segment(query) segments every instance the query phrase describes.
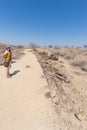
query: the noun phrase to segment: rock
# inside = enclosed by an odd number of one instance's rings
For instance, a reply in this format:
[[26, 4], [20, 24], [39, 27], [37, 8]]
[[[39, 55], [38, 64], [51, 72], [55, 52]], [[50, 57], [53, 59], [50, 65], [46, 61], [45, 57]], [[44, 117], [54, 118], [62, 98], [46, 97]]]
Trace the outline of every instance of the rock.
[[30, 68], [30, 66], [28, 65], [26, 65], [26, 68]]
[[46, 98], [51, 98], [51, 92], [46, 92], [45, 95]]
[[56, 97], [56, 91], [52, 91], [51, 94], [52, 99], [53, 98]]

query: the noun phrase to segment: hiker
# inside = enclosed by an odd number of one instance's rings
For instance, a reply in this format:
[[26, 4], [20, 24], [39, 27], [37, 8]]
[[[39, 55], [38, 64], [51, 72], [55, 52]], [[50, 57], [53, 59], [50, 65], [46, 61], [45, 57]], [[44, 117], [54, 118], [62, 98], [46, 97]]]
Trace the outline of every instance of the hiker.
[[6, 68], [7, 79], [8, 78], [12, 77], [11, 76], [10, 71], [9, 69], [11, 68], [12, 54], [11, 51], [11, 47], [9, 45], [8, 47], [7, 45], [6, 50], [3, 55], [3, 63]]

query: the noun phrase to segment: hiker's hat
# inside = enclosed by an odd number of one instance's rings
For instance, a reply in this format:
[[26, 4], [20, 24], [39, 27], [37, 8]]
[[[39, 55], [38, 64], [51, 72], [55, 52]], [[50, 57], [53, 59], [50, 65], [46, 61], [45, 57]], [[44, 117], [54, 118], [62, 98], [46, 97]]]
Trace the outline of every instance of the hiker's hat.
[[12, 46], [8, 45], [7, 44], [6, 49], [11, 48], [11, 47]]

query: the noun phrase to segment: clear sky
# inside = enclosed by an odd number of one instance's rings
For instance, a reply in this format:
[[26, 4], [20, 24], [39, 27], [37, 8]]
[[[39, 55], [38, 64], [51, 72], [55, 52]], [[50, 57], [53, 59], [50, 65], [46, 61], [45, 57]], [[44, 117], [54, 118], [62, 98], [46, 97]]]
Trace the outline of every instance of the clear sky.
[[3, 42], [13, 44], [23, 44], [27, 45], [31, 42], [36, 43], [39, 45], [59, 45], [63, 46], [67, 45], [72, 46], [80, 46], [86, 44], [87, 44], [87, 0], [0, 0], [0, 42]]

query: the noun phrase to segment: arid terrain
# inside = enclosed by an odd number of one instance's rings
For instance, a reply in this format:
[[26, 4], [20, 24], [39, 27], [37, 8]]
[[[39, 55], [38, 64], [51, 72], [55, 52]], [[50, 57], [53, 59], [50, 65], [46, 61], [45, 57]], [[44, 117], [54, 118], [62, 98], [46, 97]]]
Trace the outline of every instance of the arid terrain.
[[[6, 79], [5, 74], [5, 70], [3, 66], [0, 66], [0, 74], [1, 72], [0, 79], [0, 100], [1, 98], [0, 105], [0, 129], [3, 130], [31, 130], [83, 130], [87, 130], [87, 50], [86, 48], [62, 47], [42, 47], [32, 46], [28, 47], [18, 46], [12, 46], [13, 60], [13, 62], [11, 70], [14, 74], [12, 78], [10, 79]], [[1, 45], [0, 48], [0, 55], [2, 58], [2, 55], [5, 49], [5, 45]], [[1, 62], [1, 57], [0, 60]]]

